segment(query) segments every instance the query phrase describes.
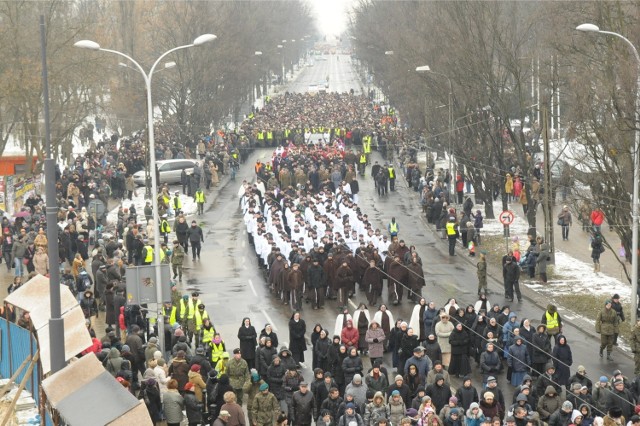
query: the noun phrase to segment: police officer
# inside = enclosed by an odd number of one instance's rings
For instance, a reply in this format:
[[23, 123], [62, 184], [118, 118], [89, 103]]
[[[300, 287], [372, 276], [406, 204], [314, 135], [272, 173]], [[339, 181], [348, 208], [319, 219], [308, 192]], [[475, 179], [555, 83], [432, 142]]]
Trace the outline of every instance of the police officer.
[[388, 169], [388, 174], [390, 190], [392, 193], [395, 189], [395, 184], [396, 176], [394, 168], [392, 164], [389, 164]]
[[455, 216], [450, 216], [448, 221], [446, 225], [446, 230], [449, 246], [449, 256], [455, 256], [455, 249], [457, 238], [459, 237], [458, 226], [455, 221]]
[[168, 242], [169, 233], [171, 232], [171, 228], [167, 220], [167, 214], [163, 214], [162, 217], [160, 225], [160, 234], [163, 236], [165, 244], [169, 243]]
[[194, 313], [195, 325], [196, 347], [200, 346], [201, 340], [201, 332], [204, 319], [210, 319], [208, 312], [205, 309], [205, 304], [199, 303]]
[[181, 213], [182, 209], [182, 203], [180, 199], [179, 192], [180, 191], [176, 191], [173, 200], [172, 199], [173, 208], [175, 211], [175, 215], [177, 216]]
[[148, 239], [143, 239], [144, 246], [142, 250], [142, 265], [149, 265], [153, 262], [154, 256], [154, 250], [152, 246], [150, 244]]
[[197, 214], [199, 215], [203, 214], [204, 204], [206, 200], [205, 195], [201, 188], [198, 188], [194, 196], [194, 200], [197, 204]]

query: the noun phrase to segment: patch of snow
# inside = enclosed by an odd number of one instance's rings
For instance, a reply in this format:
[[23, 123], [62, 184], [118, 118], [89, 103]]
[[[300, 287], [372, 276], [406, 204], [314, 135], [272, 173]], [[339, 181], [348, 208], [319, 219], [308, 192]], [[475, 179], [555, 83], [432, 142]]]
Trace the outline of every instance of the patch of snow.
[[[514, 213], [514, 221], [510, 226], [510, 234], [512, 237], [517, 236], [522, 241], [526, 242], [527, 240], [526, 236], [529, 228], [527, 221]], [[504, 226], [498, 219], [485, 219], [483, 221], [483, 227], [481, 231], [482, 235], [490, 236], [499, 235], [504, 235]], [[494, 216], [497, 218], [502, 213], [501, 202], [500, 205], [493, 203]], [[484, 213], [484, 205], [475, 205], [472, 211], [480, 210]], [[521, 208], [519, 204], [514, 204], [513, 207]]]

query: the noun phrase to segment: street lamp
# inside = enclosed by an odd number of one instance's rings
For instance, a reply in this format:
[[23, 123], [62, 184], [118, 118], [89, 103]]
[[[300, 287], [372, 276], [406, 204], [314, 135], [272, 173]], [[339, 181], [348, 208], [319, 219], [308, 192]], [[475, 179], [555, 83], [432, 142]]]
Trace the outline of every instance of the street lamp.
[[623, 40], [632, 51], [635, 57], [637, 64], [636, 89], [635, 110], [635, 120], [636, 124], [634, 149], [633, 156], [633, 183], [632, 206], [632, 245], [631, 249], [632, 253], [631, 271], [632, 299], [632, 325], [637, 321], [638, 295], [638, 225], [639, 213], [638, 208], [640, 169], [640, 162], [639, 158], [640, 150], [640, 56], [634, 44], [627, 38], [619, 33], [600, 30], [599, 27], [593, 24], [585, 23], [576, 27], [577, 31], [590, 32], [613, 36]]
[[[145, 197], [150, 199], [152, 197], [151, 190], [151, 174], [149, 164], [149, 154], [148, 149], [145, 156]], [[171, 61], [164, 64], [164, 68], [160, 69], [158, 72], [168, 69], [170, 69], [176, 66], [175, 62]], [[136, 69], [123, 62], [119, 62], [118, 66], [129, 69], [136, 70]]]
[[179, 50], [199, 46], [215, 40], [217, 36], [213, 34], [204, 34], [194, 39], [191, 44], [184, 45], [173, 48], [160, 55], [154, 63], [147, 74], [143, 68], [138, 62], [126, 54], [115, 50], [101, 48], [99, 44], [90, 40], [82, 40], [75, 43], [75, 47], [110, 53], [123, 57], [133, 63], [143, 76], [146, 85], [147, 101], [147, 108], [148, 132], [151, 176], [152, 194], [151, 199], [152, 203], [154, 227], [154, 258], [156, 289], [158, 339], [159, 343], [158, 347], [164, 348], [164, 320], [162, 317], [162, 310], [163, 302], [161, 268], [160, 243], [160, 234], [158, 228], [160, 222], [158, 211], [157, 189], [155, 145], [153, 121], [153, 108], [151, 90], [151, 84], [154, 71], [160, 62], [169, 54]]
[[452, 154], [453, 156], [452, 147], [453, 119], [452, 100], [452, 83], [450, 79], [447, 75], [433, 71], [428, 65], [416, 67], [415, 71], [419, 73], [427, 72], [445, 77], [449, 84], [448, 102], [449, 104], [448, 118], [449, 124], [448, 140], [449, 150], [449, 172], [452, 173], [452, 179], [456, 179], [453, 174], [452, 163]]

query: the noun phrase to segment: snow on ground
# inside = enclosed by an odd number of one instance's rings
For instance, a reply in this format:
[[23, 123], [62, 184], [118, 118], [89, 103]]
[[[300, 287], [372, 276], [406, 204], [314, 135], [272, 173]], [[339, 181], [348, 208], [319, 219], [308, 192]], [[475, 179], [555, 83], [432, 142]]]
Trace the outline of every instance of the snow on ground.
[[[130, 208], [131, 204], [134, 204], [138, 218], [138, 223], [144, 223], [144, 209], [147, 199], [145, 199], [145, 187], [137, 187], [137, 196], [133, 196], [132, 200], [125, 199], [122, 205], [125, 208]], [[180, 191], [180, 199], [182, 203], [182, 210], [186, 216], [188, 216], [196, 213], [197, 207], [193, 197], [189, 197], [181, 193], [181, 189], [179, 186], [170, 187], [170, 194], [173, 195], [176, 191]], [[107, 214], [107, 222], [110, 224], [117, 224], [117, 218], [118, 208], [116, 207]], [[170, 219], [175, 216], [169, 216]]]
[[[554, 267], [554, 279], [549, 281], [547, 285], [542, 285], [537, 282], [530, 282], [522, 281], [525, 285], [534, 290], [551, 295], [579, 293], [583, 292], [594, 295], [611, 295], [618, 292], [624, 300], [629, 298], [631, 294], [630, 284], [601, 273], [595, 274], [593, 270], [593, 264], [581, 261], [567, 253], [556, 249], [555, 255], [556, 263]], [[527, 239], [528, 224], [522, 216], [515, 215], [514, 221], [510, 226], [511, 239], [518, 237], [521, 253], [525, 252], [528, 244]], [[503, 236], [503, 226], [498, 219], [485, 219], [481, 234], [487, 236]], [[497, 218], [501, 212], [501, 205], [494, 204], [494, 213]], [[483, 210], [484, 206], [476, 205], [473, 210]]]

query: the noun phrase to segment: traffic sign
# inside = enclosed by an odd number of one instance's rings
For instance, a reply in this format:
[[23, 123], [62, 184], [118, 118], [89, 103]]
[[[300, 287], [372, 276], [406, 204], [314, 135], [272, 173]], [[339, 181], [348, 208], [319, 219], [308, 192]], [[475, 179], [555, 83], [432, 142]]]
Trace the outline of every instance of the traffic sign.
[[505, 210], [500, 214], [499, 219], [502, 224], [507, 226], [514, 222], [514, 214], [513, 212], [509, 210]]

